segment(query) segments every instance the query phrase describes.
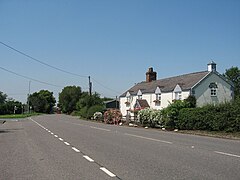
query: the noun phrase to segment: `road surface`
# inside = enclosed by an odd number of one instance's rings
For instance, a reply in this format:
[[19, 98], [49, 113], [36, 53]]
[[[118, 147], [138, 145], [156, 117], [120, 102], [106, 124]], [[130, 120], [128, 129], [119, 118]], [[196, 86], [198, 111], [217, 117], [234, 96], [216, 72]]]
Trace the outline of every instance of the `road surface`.
[[6, 180], [11, 179], [33, 180], [44, 179], [54, 179], [58, 180], [65, 179], [91, 179], [95, 180], [116, 179], [130, 180], [173, 179], [194, 179], [229, 180], [233, 179], [240, 180], [240, 141], [197, 136], [180, 134], [171, 132], [164, 132], [156, 130], [128, 127], [117, 126], [80, 120], [74, 117], [63, 115], [43, 115], [22, 120], [12, 121], [8, 121], [3, 125], [0, 126], [0, 179]]

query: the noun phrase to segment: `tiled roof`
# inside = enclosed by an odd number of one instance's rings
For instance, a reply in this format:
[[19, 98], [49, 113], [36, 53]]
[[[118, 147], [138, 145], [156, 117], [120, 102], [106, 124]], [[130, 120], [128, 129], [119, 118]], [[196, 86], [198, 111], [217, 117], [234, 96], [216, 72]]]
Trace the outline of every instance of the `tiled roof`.
[[145, 108], [150, 107], [147, 101], [148, 100], [142, 99], [137, 99], [138, 102], [141, 108]]
[[180, 86], [183, 91], [185, 90], [189, 90], [195, 85], [202, 79], [207, 75], [210, 73], [207, 71], [201, 71], [203, 72], [199, 72], [187, 74], [182, 75], [158, 80], [150, 82], [142, 82], [137, 84], [128, 90], [119, 97], [123, 97], [126, 96], [127, 91], [128, 92], [132, 95], [136, 95], [139, 89], [140, 89], [143, 94], [146, 93], [154, 93], [157, 87], [159, 87], [162, 93], [163, 92], [169, 92], [173, 91], [177, 84]]

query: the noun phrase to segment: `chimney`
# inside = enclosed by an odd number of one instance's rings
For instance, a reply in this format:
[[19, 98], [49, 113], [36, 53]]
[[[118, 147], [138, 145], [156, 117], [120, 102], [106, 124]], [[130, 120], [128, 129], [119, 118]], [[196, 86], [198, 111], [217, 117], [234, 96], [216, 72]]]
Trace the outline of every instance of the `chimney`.
[[153, 71], [153, 69], [151, 66], [148, 70], [148, 72], [146, 72], [146, 82], [148, 82], [155, 81], [157, 76], [157, 73]]
[[211, 72], [216, 72], [216, 63], [212, 61], [209, 63], [208, 64], [208, 71]]

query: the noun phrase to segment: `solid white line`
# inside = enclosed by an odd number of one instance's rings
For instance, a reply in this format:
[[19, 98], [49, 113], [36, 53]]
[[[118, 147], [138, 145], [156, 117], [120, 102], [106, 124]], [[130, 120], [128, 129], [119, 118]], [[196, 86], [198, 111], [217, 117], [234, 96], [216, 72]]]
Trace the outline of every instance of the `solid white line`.
[[116, 175], [111, 172], [104, 167], [100, 167], [101, 170], [105, 172], [105, 173], [111, 177], [116, 177]]
[[65, 144], [69, 146], [70, 144], [68, 142], [64, 142]]
[[162, 140], [150, 138], [142, 136], [140, 136], [132, 134], [124, 133], [126, 135], [130, 136], [144, 139], [149, 140], [160, 142], [170, 144], [174, 144], [171, 142]]
[[63, 139], [61, 138], [58, 139], [61, 141], [63, 141]]
[[91, 162], [94, 162], [94, 160], [90, 158], [91, 157], [84, 155], [86, 156], [83, 156], [85, 159]]
[[238, 155], [227, 153], [217, 151], [213, 151], [216, 153], [229, 156], [240, 158], [240, 156]]
[[108, 129], [100, 128], [92, 126], [89, 127], [95, 129], [106, 131], [110, 132], [109, 131], [111, 130]]
[[59, 136], [55, 135], [53, 135], [57, 138]]
[[72, 149], [76, 152], [80, 152], [80, 150], [76, 149], [78, 148], [72, 147]]

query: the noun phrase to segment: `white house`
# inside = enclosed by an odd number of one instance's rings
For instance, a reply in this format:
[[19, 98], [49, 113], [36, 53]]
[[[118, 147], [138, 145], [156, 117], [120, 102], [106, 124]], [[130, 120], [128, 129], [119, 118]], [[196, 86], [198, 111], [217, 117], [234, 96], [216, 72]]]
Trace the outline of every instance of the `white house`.
[[195, 96], [197, 104], [197, 106], [202, 106], [208, 104], [215, 104], [229, 101], [233, 99], [233, 83], [229, 81], [216, 70], [216, 65], [213, 61], [208, 64], [208, 71], [203, 71], [162, 79], [157, 80], [157, 73], [153, 71], [153, 68], [149, 68], [146, 74], [146, 81], [137, 84], [132, 87], [120, 96], [120, 110], [124, 117], [132, 112], [132, 111], [142, 109], [148, 107], [155, 109], [161, 109], [166, 107], [175, 100], [182, 100], [186, 98], [191, 95]]

